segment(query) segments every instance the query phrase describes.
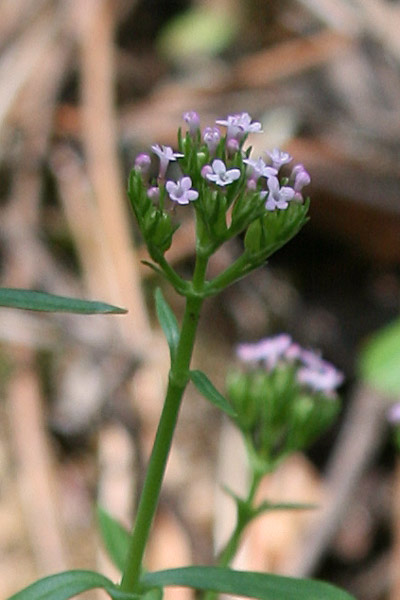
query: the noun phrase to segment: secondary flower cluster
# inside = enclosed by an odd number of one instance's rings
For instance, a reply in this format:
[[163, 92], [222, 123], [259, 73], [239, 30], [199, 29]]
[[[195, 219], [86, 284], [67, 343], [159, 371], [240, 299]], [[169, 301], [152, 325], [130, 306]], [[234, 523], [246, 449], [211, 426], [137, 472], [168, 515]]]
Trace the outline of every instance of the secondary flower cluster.
[[294, 343], [288, 334], [281, 334], [274, 337], [265, 338], [255, 343], [246, 343], [238, 345], [237, 350], [238, 357], [245, 362], [258, 362], [264, 364], [267, 370], [271, 371], [278, 366], [282, 366], [290, 363], [296, 367], [295, 373], [297, 382], [314, 392], [321, 392], [328, 396], [332, 396], [343, 381], [343, 374], [331, 364], [323, 359], [317, 354]]
[[286, 456], [292, 452], [305, 448], [329, 426], [338, 413], [340, 403], [335, 390], [343, 382], [343, 376], [338, 370], [315, 353], [305, 349], [294, 343], [289, 335], [283, 334], [277, 336], [263, 339], [255, 344], [240, 344], [237, 349], [238, 357], [252, 368], [236, 369], [229, 374], [227, 380], [227, 390], [236, 414], [234, 420], [244, 438], [251, 465], [262, 472], [267, 472]]

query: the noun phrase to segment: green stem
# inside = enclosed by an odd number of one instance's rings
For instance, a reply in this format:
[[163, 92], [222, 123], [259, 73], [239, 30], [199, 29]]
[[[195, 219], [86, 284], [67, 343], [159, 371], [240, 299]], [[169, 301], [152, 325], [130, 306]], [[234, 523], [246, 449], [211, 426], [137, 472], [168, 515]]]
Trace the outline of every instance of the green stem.
[[245, 251], [235, 262], [209, 282], [207, 283], [206, 288], [207, 295], [212, 295], [216, 294], [244, 276], [250, 270], [255, 268], [250, 261], [248, 253]]
[[165, 276], [170, 282], [179, 294], [184, 295], [188, 292], [190, 288], [190, 284], [186, 281], [181, 278], [165, 259], [161, 253], [160, 255], [155, 256], [154, 260], [159, 264]]
[[229, 566], [231, 562], [237, 553], [243, 532], [249, 523], [254, 517], [253, 504], [262, 476], [258, 473], [253, 473], [251, 485], [246, 499], [243, 504], [242, 509], [238, 508], [238, 517], [236, 526], [230, 538], [218, 557], [218, 566], [224, 567]]
[[189, 369], [201, 307], [204, 299], [201, 293], [204, 287], [204, 281], [208, 257], [197, 256], [193, 282], [193, 290], [197, 293], [187, 297], [180, 337], [175, 358], [171, 367], [167, 392], [150, 459], [132, 533], [125, 566], [121, 582], [121, 590], [127, 592], [137, 592], [139, 588], [139, 581], [145, 549], [157, 507], [163, 478], [184, 391], [189, 379]]
[[[225, 546], [220, 553], [217, 560], [217, 566], [222, 567], [229, 567], [237, 552], [240, 544], [243, 532], [252, 519], [256, 516], [253, 505], [255, 496], [262, 478], [262, 474], [253, 471], [252, 479], [248, 494], [246, 499], [242, 505], [238, 505], [237, 518], [237, 522], [235, 528]], [[210, 591], [204, 594], [204, 600], [215, 600], [218, 596], [218, 592]]]

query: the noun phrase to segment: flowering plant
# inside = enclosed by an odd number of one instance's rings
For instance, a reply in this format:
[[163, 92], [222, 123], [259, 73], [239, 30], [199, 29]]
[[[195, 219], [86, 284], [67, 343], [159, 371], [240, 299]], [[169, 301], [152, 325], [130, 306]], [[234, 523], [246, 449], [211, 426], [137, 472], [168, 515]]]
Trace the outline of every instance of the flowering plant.
[[[205, 299], [218, 293], [262, 264], [297, 233], [307, 220], [309, 201], [303, 197], [303, 188], [310, 183], [310, 177], [302, 165], [289, 166], [293, 158], [286, 152], [275, 149], [261, 157], [252, 157], [252, 147], [245, 147], [248, 135], [262, 133], [261, 123], [252, 120], [248, 113], [230, 115], [201, 131], [198, 113], [188, 112], [184, 116], [188, 131], [178, 130], [177, 152], [168, 146], [152, 145], [152, 152], [158, 159], [156, 173], [152, 171], [152, 158], [146, 152], [138, 156], [129, 178], [128, 192], [132, 207], [152, 261], [147, 264], [158, 272], [187, 300], [181, 326], [159, 290], [155, 294], [157, 315], [169, 346], [171, 363], [165, 400], [131, 534], [125, 532], [111, 516], [101, 511], [102, 532], [112, 557], [122, 572], [121, 582], [115, 583], [98, 573], [78, 570], [57, 574], [38, 581], [14, 596], [9, 600], [63, 600], [95, 587], [102, 588], [113, 600], [160, 600], [165, 586], [181, 585], [204, 591], [208, 600], [222, 593], [269, 600], [286, 600], [293, 598], [308, 600], [352, 600], [348, 593], [320, 581], [282, 577], [273, 574], [235, 571], [229, 568], [245, 526], [262, 512], [276, 508], [273, 504], [265, 502], [258, 506], [254, 506], [254, 495], [261, 478], [294, 450], [306, 447], [331, 421], [337, 412], [338, 402], [335, 391], [342, 378], [339, 372], [316, 355], [298, 347], [287, 334], [238, 347], [238, 355], [255, 366], [247, 372], [231, 371], [227, 381], [229, 400], [218, 391], [203, 372], [191, 369], [191, 360], [201, 308]], [[199, 566], [146, 573], [143, 568], [143, 558], [158, 502], [162, 481], [185, 388], [190, 380], [205, 398], [227, 414], [242, 432], [249, 455], [252, 479], [247, 497], [243, 499], [232, 494], [237, 505], [237, 523], [230, 540], [213, 567]], [[178, 205], [194, 210], [196, 225], [195, 262], [192, 279], [183, 279], [168, 261], [166, 255], [179, 225], [174, 208]], [[226, 242], [238, 235], [243, 235], [243, 252], [235, 261], [212, 279], [206, 278], [209, 258]]]

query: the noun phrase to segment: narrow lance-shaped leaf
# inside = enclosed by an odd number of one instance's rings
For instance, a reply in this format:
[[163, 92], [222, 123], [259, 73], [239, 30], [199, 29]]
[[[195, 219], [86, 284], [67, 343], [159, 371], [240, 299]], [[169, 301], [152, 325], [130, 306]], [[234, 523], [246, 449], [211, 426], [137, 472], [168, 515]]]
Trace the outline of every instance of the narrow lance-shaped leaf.
[[111, 559], [117, 568], [122, 572], [124, 568], [130, 540], [130, 535], [128, 531], [106, 511], [102, 507], [98, 507], [97, 514], [102, 538], [106, 549]]
[[[306, 503], [299, 503], [283, 502], [275, 503], [268, 501], [264, 501], [256, 507], [254, 507], [253, 512], [254, 516], [258, 516], [265, 512], [271, 511], [304, 510], [310, 510], [318, 508], [318, 504]], [[222, 486], [223, 491], [233, 499], [237, 505], [241, 505], [243, 503], [243, 499], [225, 485]]]
[[160, 288], [157, 288], [155, 292], [155, 297], [157, 317], [166, 337], [171, 356], [171, 361], [174, 358], [179, 341], [180, 334], [178, 324], [174, 314], [165, 299]]
[[190, 373], [190, 378], [199, 392], [209, 401], [231, 417], [234, 417], [236, 414], [233, 408], [220, 392], [216, 389], [212, 383], [202, 371], [196, 370], [192, 370]]
[[316, 580], [293, 578], [264, 573], [239, 571], [218, 567], [187, 567], [185, 568], [167, 570], [144, 574], [141, 579], [142, 583], [146, 585], [162, 586], [184, 586], [202, 590], [210, 590], [215, 592], [265, 600], [355, 600], [355, 598], [347, 592], [327, 583]]
[[20, 289], [0, 288], [0, 306], [21, 309], [50, 312], [65, 312], [81, 314], [124, 314], [128, 310], [111, 305], [102, 302], [77, 299], [55, 295], [37, 291]]
[[277, 511], [300, 510], [314, 510], [320, 507], [318, 504], [310, 503], [293, 503], [289, 502], [273, 503], [266, 501], [261, 503], [257, 509], [263, 512], [266, 511]]
[[[123, 600], [118, 588], [113, 582], [104, 576], [95, 572], [84, 570], [71, 570], [46, 577], [35, 582], [26, 588], [12, 596], [7, 600], [67, 600], [85, 591], [96, 588], [102, 588], [113, 598]], [[124, 600], [133, 599], [138, 596], [129, 595], [125, 595]]]

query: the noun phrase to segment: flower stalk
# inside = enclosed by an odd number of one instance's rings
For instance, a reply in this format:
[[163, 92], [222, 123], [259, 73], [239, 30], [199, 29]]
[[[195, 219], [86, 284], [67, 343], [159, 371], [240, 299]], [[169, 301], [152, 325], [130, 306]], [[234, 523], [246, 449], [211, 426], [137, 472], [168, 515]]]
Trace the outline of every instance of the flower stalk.
[[207, 259], [199, 255], [196, 264], [193, 281], [193, 287], [198, 294], [187, 296], [185, 311], [176, 355], [171, 365], [167, 392], [154, 443], [138, 507], [135, 523], [131, 537], [124, 571], [121, 582], [121, 590], [127, 592], [138, 592], [140, 587], [139, 582], [145, 550], [158, 504], [163, 479], [182, 400], [185, 389], [188, 382], [190, 365], [201, 308], [204, 300], [202, 294], [207, 263]]

